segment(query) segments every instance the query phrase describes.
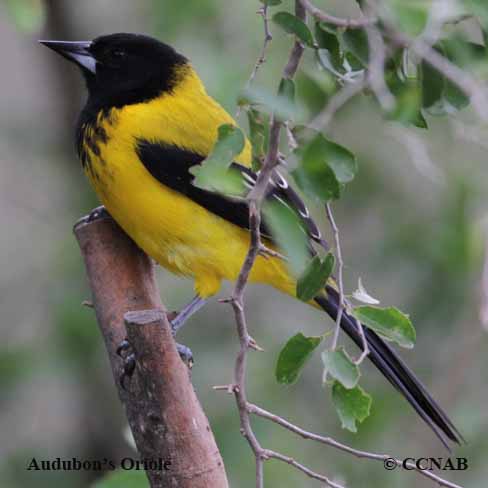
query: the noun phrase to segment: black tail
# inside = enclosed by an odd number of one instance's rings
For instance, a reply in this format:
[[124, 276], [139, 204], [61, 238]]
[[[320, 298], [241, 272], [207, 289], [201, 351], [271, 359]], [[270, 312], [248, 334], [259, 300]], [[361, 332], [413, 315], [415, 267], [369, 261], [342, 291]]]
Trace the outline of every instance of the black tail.
[[[445, 447], [449, 450], [448, 440], [459, 444], [465, 440], [441, 408], [427, 391], [420, 381], [399, 356], [386, 342], [373, 331], [365, 327], [364, 330], [369, 349], [369, 358], [378, 369], [407, 400], [434, 432]], [[319, 296], [314, 299], [332, 319], [336, 319], [338, 311], [338, 293], [333, 289], [327, 286], [327, 297]], [[341, 322], [341, 327], [362, 350], [363, 341], [354, 318], [344, 312]]]

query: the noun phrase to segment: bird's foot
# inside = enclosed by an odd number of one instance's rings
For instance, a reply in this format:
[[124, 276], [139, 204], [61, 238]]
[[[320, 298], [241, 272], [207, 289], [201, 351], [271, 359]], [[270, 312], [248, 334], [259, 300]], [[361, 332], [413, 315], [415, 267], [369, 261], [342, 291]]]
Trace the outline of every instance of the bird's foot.
[[[123, 359], [123, 370], [119, 377], [119, 382], [123, 390], [126, 390], [126, 383], [130, 381], [134, 373], [136, 365], [136, 356], [129, 341], [125, 338], [119, 345], [116, 350], [116, 354]], [[194, 363], [193, 354], [190, 348], [182, 344], [176, 343], [176, 347], [181, 359], [191, 371]]]
[[126, 388], [126, 380], [130, 381], [133, 374], [135, 370], [136, 363], [136, 359], [135, 354], [132, 349], [132, 347], [127, 339], [124, 339], [119, 345], [116, 351], [117, 355], [122, 358], [123, 362], [123, 370], [119, 378], [119, 382], [121, 386], [124, 391]]
[[99, 206], [94, 209], [88, 214], [82, 217], [75, 223], [74, 228], [76, 230], [78, 226], [79, 226], [91, 223], [99, 219], [106, 218], [110, 218], [110, 214], [107, 211], [104, 206]]
[[176, 347], [181, 359], [187, 366], [190, 370], [191, 370], [194, 364], [193, 354], [190, 348], [182, 344], [176, 343]]

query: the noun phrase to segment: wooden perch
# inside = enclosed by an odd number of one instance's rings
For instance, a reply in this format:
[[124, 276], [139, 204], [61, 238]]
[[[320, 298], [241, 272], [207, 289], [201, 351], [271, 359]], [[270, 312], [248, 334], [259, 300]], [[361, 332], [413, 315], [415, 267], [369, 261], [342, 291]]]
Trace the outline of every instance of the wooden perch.
[[[134, 243], [107, 214], [103, 214], [92, 220], [85, 218], [76, 224], [74, 230], [84, 259], [97, 320], [105, 342], [115, 382], [129, 422], [141, 459], [165, 463], [167, 469], [146, 469], [151, 487], [206, 488], [228, 488], [225, 469], [210, 427], [192, 386], [187, 368], [178, 355], [155, 279], [153, 262]], [[119, 381], [123, 365], [122, 359], [116, 354], [117, 347], [127, 336], [137, 359], [134, 375], [123, 390]]]

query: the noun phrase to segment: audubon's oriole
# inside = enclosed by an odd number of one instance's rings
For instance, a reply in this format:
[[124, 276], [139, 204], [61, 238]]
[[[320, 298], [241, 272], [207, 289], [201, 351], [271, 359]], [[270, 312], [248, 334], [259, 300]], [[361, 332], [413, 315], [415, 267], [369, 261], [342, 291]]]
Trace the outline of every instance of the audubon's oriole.
[[[77, 149], [84, 170], [104, 206], [124, 230], [145, 252], [170, 271], [193, 278], [197, 296], [173, 321], [174, 330], [180, 327], [186, 318], [204, 304], [206, 299], [219, 291], [222, 279], [236, 280], [250, 243], [248, 208], [246, 203], [194, 186], [190, 168], [203, 162], [216, 142], [218, 126], [236, 122], [206, 91], [199, 77], [186, 58], [167, 45], [147, 36], [131, 34], [114, 34], [97, 38], [90, 42], [40, 41], [80, 67], [90, 95], [80, 116], [77, 131]], [[403, 395], [445, 445], [447, 439], [459, 443], [462, 437], [447, 416], [395, 351], [373, 331], [364, 327], [370, 353], [368, 357], [397, 390]], [[285, 262], [277, 257], [265, 258], [259, 255], [250, 275], [250, 281], [268, 284], [292, 296], [296, 294], [296, 280], [289, 271]], [[304, 204], [282, 176], [275, 173], [268, 196], [295, 209], [311, 241], [325, 245]], [[332, 283], [312, 302], [335, 320], [338, 312], [338, 294]], [[256, 175], [250, 170], [251, 156], [250, 144], [246, 141], [245, 148], [233, 164], [249, 187], [255, 183]], [[341, 327], [361, 349], [362, 341], [356, 322], [347, 312], [342, 315]], [[272, 233], [264, 220], [261, 231], [268, 246], [274, 247]]]

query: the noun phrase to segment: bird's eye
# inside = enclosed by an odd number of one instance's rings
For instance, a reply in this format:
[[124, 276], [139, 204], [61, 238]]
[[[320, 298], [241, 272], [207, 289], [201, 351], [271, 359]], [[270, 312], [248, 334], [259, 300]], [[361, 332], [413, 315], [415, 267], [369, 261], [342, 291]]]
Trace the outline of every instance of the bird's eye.
[[121, 59], [125, 57], [126, 56], [126, 52], [124, 50], [120, 49], [113, 49], [110, 54], [112, 58]]

